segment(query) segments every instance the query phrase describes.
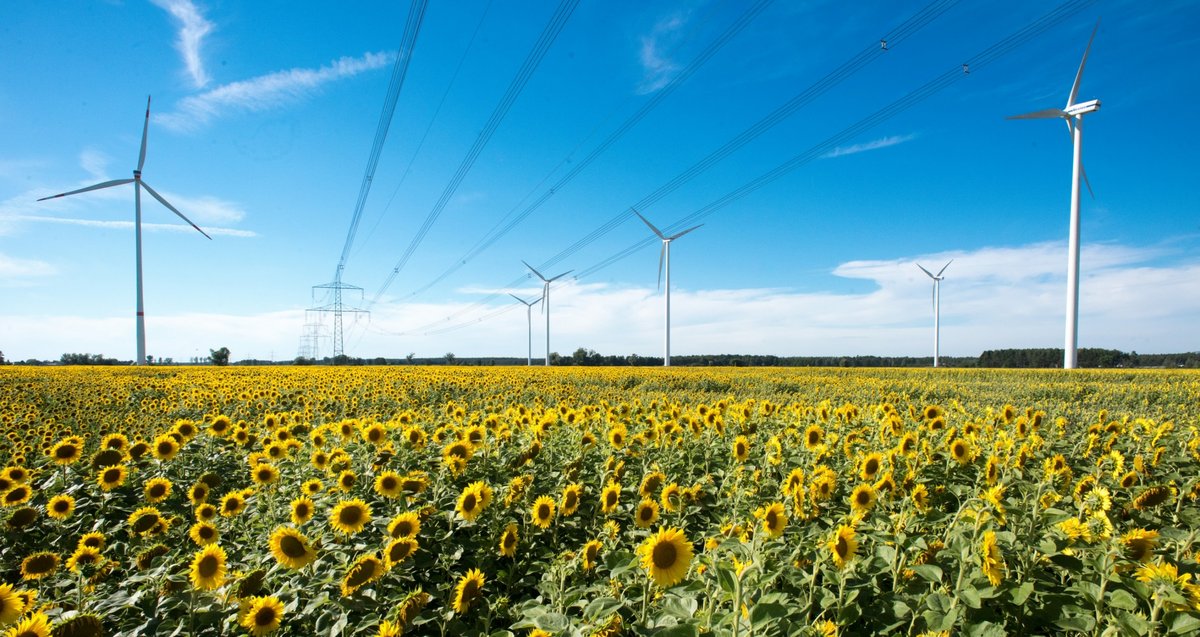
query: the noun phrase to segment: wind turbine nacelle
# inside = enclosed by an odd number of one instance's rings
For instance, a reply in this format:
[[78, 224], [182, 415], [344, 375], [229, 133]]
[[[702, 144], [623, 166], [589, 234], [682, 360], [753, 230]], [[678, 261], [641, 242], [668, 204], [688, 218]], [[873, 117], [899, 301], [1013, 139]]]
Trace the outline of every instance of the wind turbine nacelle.
[[1098, 111], [1100, 107], [1100, 99], [1096, 99], [1076, 104], [1075, 104], [1063, 110], [1067, 115], [1072, 117]]

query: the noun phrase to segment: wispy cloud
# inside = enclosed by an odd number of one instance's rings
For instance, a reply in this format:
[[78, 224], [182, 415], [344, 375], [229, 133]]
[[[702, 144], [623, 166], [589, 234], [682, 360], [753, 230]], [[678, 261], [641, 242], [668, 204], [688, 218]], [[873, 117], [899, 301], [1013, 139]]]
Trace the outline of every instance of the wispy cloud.
[[95, 181], [101, 181], [109, 178], [108, 168], [111, 158], [101, 151], [91, 148], [85, 148], [80, 154], [79, 159], [80, 167], [84, 169]]
[[156, 115], [156, 121], [169, 128], [179, 131], [189, 131], [197, 129], [228, 111], [261, 111], [275, 108], [306, 97], [321, 89], [325, 84], [386, 66], [392, 61], [392, 54], [376, 52], [357, 57], [343, 57], [317, 69], [290, 69], [223, 85], [202, 93], [182, 99], [176, 111]]
[[214, 25], [203, 17], [200, 11], [191, 0], [152, 0], [156, 5], [170, 13], [180, 23], [176, 46], [183, 59], [188, 74], [195, 88], [202, 88], [208, 84], [209, 80], [200, 55], [200, 50], [204, 37], [212, 31]]
[[676, 13], [659, 21], [648, 35], [642, 37], [639, 52], [639, 60], [643, 70], [643, 78], [637, 89], [638, 94], [645, 94], [653, 92], [665, 86], [679, 69], [679, 64], [669, 57], [664, 51], [671, 48], [678, 41], [682, 27], [685, 25], [687, 17], [686, 13]]
[[[134, 222], [119, 220], [105, 220], [29, 215], [14, 215], [3, 218], [16, 221], [48, 223], [110, 229], [130, 230], [134, 229]], [[197, 232], [190, 226], [183, 224], [155, 223], [142, 222], [143, 231], [159, 231], [193, 233]], [[203, 227], [204, 231], [212, 236], [253, 237], [258, 236], [254, 231], [220, 227]]]
[[822, 158], [831, 158], [855, 154], [889, 147], [904, 143], [914, 139], [918, 136], [914, 132], [913, 134], [892, 136], [882, 138], [867, 142], [844, 147], [837, 147], [822, 156]]
[[0, 286], [9, 287], [23, 285], [29, 278], [49, 276], [56, 273], [55, 267], [44, 261], [16, 258], [0, 253]]

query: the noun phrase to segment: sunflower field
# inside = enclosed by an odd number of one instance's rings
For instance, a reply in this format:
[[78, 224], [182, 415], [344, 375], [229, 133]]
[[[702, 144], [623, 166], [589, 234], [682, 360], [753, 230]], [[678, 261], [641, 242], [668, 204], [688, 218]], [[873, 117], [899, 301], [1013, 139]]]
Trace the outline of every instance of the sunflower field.
[[113, 635], [593, 635], [734, 636], [870, 634], [989, 635], [1015, 634], [1178, 635], [1200, 632], [1200, 570], [1195, 549], [1200, 527], [1200, 374], [1180, 371], [1094, 371], [499, 368], [446, 366], [353, 368], [0, 368], [0, 632], [7, 637]]

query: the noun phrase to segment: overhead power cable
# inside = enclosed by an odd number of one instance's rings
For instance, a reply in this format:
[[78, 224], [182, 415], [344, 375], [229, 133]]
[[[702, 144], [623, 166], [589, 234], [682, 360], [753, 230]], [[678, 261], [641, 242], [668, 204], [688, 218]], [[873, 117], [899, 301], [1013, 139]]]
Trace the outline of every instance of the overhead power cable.
[[498, 104], [441, 195], [371, 302], [375, 303], [387, 290], [426, 236], [494, 133], [569, 19], [580, 0], [562, 0]]
[[[838, 84], [859, 71], [867, 64], [885, 52], [876, 41], [871, 43], [833, 71], [824, 76], [735, 137], [634, 204], [634, 208], [642, 210], [679, 188], [697, 175], [739, 149]], [[899, 44], [957, 4], [957, 0], [933, 0], [884, 36], [890, 47]], [[540, 265], [539, 269], [550, 268], [613, 230], [632, 216], [630, 209], [624, 209], [592, 232]], [[501, 294], [497, 293], [486, 297], [448, 317], [449, 319], [485, 305]], [[517, 279], [510, 286], [519, 284], [522, 279]], [[441, 322], [428, 324], [433, 326]]]
[[335, 274], [335, 281], [340, 281], [342, 272], [348, 259], [362, 215], [366, 200], [371, 188], [376, 170], [390, 126], [424, 16], [428, 0], [412, 0], [406, 24], [379, 120], [351, 221]]
[[754, 20], [774, 0], [758, 0], [750, 6], [684, 68], [659, 90], [639, 109], [614, 130], [583, 159], [575, 163], [572, 169], [560, 178], [535, 200], [514, 216], [521, 204], [519, 203], [511, 210], [483, 237], [458, 258], [444, 271], [431, 281], [412, 292], [409, 296], [414, 296], [428, 290], [448, 277], [511, 231], [576, 177], [685, 82], [728, 42]]
[[[1043, 16], [977, 54], [962, 64], [957, 64], [949, 70], [899, 99], [765, 173], [671, 224], [663, 232], [669, 232], [691, 225], [735, 201], [744, 197], [868, 130], [878, 125], [967, 76], [966, 70], [974, 71], [984, 67], [1050, 29], [1092, 4], [1096, 0], [1069, 0]], [[584, 278], [656, 242], [657, 238], [647, 237], [593, 265], [578, 272], [574, 280]], [[436, 331], [426, 333], [440, 334], [478, 324], [482, 320], [510, 308], [506, 306], [473, 319], [445, 325], [451, 317], [434, 324]], [[486, 298], [494, 298], [501, 295], [497, 293]], [[508, 287], [519, 284], [523, 277]], [[540, 267], [552, 267], [553, 262]], [[484, 304], [482, 300], [475, 305]]]

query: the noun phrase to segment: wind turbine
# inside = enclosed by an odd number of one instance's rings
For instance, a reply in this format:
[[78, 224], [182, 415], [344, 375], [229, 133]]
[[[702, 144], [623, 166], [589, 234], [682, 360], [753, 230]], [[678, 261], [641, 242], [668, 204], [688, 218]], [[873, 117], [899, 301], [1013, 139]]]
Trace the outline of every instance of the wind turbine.
[[703, 224], [698, 225], [671, 236], [666, 236], [641, 214], [634, 209], [635, 214], [647, 225], [662, 242], [662, 247], [660, 254], [658, 277], [659, 286], [662, 287], [664, 267], [666, 272], [666, 284], [664, 298], [665, 329], [664, 352], [664, 366], [670, 366], [670, 267], [669, 263], [670, 257], [670, 243], [702, 226]]
[[145, 365], [145, 329], [143, 295], [141, 219], [141, 189], [143, 188], [162, 204], [211, 241], [211, 237], [192, 222], [145, 182], [141, 176], [146, 157], [148, 125], [150, 112], [150, 98], [148, 97], [138, 163], [131, 179], [121, 179], [108, 181], [82, 188], [38, 199], [38, 201], [63, 197], [80, 193], [133, 183], [135, 195], [135, 254], [136, 276], [136, 333], [137, 365]]
[[550, 284], [554, 281], [560, 279], [572, 271], [568, 271], [548, 279], [537, 270], [522, 260], [522, 263], [534, 274], [543, 281], [542, 308], [546, 318], [546, 355], [544, 365], [549, 367], [550, 363], [550, 323], [549, 298]]
[[1100, 100], [1096, 99], [1080, 103], [1075, 102], [1088, 55], [1099, 25], [1098, 20], [1084, 53], [1068, 97], [1066, 105], [1063, 109], [1051, 108], [1011, 117], [1007, 119], [1029, 119], [1060, 118], [1064, 119], [1073, 140], [1073, 164], [1069, 234], [1064, 356], [1064, 369], [1077, 368], [1080, 241], [1080, 181], [1086, 183], [1090, 194], [1091, 188], [1083, 168], [1081, 151], [1083, 115], [1100, 110]]
[[918, 263], [917, 266], [919, 268], [933, 280], [932, 298], [932, 302], [934, 313], [934, 348], [933, 365], [935, 368], [939, 366], [939, 330], [940, 308], [940, 283], [944, 278], [942, 275], [946, 268], [952, 263], [953, 259], [934, 275]]
[[531, 311], [532, 306], [542, 301], [540, 297], [533, 301], [527, 301], [510, 293], [510, 296], [523, 304], [527, 307], [528, 348], [527, 357], [527, 366], [532, 366], [532, 361], [531, 355], [532, 349]]

